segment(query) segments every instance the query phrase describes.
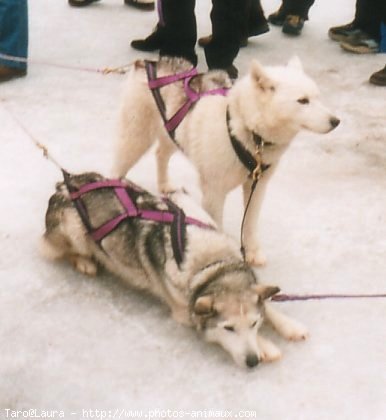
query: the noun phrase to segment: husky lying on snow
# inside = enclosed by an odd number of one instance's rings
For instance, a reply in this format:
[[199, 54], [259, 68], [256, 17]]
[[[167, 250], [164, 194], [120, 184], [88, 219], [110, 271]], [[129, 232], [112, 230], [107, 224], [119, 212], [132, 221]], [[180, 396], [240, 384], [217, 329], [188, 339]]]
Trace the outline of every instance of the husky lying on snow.
[[[46, 231], [42, 239], [41, 249], [45, 257], [52, 259], [68, 259], [80, 272], [95, 276], [99, 263], [131, 286], [149, 291], [169, 306], [173, 317], [179, 322], [193, 327], [202, 333], [206, 341], [217, 343], [230, 353], [236, 363], [242, 366], [254, 367], [260, 362], [268, 362], [281, 358], [280, 350], [271, 342], [259, 335], [258, 331], [264, 319], [268, 320], [279, 333], [289, 340], [303, 340], [307, 334], [305, 327], [274, 309], [266, 300], [279, 291], [277, 287], [258, 284], [254, 271], [242, 260], [238, 247], [234, 241], [214, 228], [214, 224], [210, 217], [185, 194], [181, 192], [171, 195], [175, 204], [164, 199], [157, 198], [127, 181], [107, 181], [97, 173], [87, 173], [79, 175], [69, 175], [68, 181], [57, 184], [56, 192], [50, 199], [46, 215]], [[182, 259], [178, 264], [174, 256], [172, 228], [173, 214], [184, 219], [183, 232], [178, 238], [185, 236]], [[105, 226], [111, 224], [111, 219], [120, 221], [106, 234]], [[198, 218], [200, 222], [181, 213], [181, 207], [187, 215]]]
[[[198, 169], [203, 196], [203, 206], [221, 228], [224, 202], [229, 191], [242, 184], [246, 204], [250, 192], [252, 181], [248, 164], [260, 144], [259, 152], [264, 163], [269, 166], [258, 183], [245, 224], [246, 261], [254, 265], [264, 264], [265, 258], [259, 247], [256, 235], [257, 220], [267, 183], [274, 172], [282, 155], [296, 134], [303, 129], [318, 133], [327, 133], [339, 125], [339, 120], [320, 103], [317, 85], [304, 73], [299, 59], [294, 58], [284, 67], [262, 67], [257, 61], [253, 61], [249, 73], [231, 88], [227, 96], [207, 96], [202, 98], [186, 116], [175, 132], [175, 141]], [[168, 181], [167, 168], [170, 157], [177, 149], [169, 138], [149, 87], [143, 63], [138, 62], [130, 74], [120, 118], [120, 131], [113, 170], [114, 177], [125, 176], [128, 171], [158, 138], [157, 165], [159, 190], [164, 193], [173, 190]], [[183, 81], [159, 89], [165, 104], [167, 118], [171, 118], [186, 100]], [[197, 93], [220, 86], [232, 86], [226, 74], [220, 71], [215, 71], [193, 78], [189, 84]], [[188, 70], [190, 64], [180, 59], [162, 58], [156, 66], [160, 77]], [[235, 147], [243, 150], [244, 157], [238, 157]], [[263, 149], [262, 140], [266, 143]]]

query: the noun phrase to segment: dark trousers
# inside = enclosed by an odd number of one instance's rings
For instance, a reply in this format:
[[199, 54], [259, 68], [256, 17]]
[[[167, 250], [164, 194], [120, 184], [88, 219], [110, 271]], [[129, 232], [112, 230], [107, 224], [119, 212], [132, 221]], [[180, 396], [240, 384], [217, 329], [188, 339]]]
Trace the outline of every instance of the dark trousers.
[[[251, 1], [260, 2], [260, 0], [212, 0], [212, 7], [211, 16], [213, 39], [211, 43], [205, 47], [205, 54], [207, 62], [209, 68], [225, 68], [231, 65], [238, 53], [240, 41], [243, 36], [243, 30], [247, 17], [247, 6]], [[197, 37], [196, 26], [196, 21], [194, 12], [195, 0], [162, 0], [159, 5], [160, 12], [160, 18], [157, 31], [162, 39], [162, 44], [159, 55], [179, 56], [187, 59], [196, 65], [197, 61], [197, 57], [194, 49]]]
[[165, 55], [178, 57], [182, 57], [190, 61], [195, 65], [197, 64], [197, 57], [195, 51], [195, 46], [197, 38], [196, 21], [194, 12], [195, 4], [195, 0], [162, 0], [159, 5], [160, 11], [159, 21], [157, 31], [162, 41], [162, 45], [160, 49], [160, 55]]
[[309, 19], [308, 18], [308, 12], [315, 0], [282, 0], [282, 3], [281, 8], [285, 15], [297, 15], [301, 17], [305, 20]]
[[247, 0], [246, 9], [246, 19], [244, 19], [244, 23], [242, 37], [247, 38], [251, 36], [257, 35], [261, 33], [261, 26], [267, 24], [267, 20], [266, 20], [262, 6], [260, 0]]
[[356, 5], [356, 10], [355, 14], [354, 23], [362, 30], [378, 41], [380, 40], [380, 24], [382, 20], [382, 10], [386, 8], [385, 6], [386, 0], [357, 0]]
[[240, 40], [243, 38], [249, 0], [212, 0], [212, 10], [210, 15], [212, 24], [212, 33], [213, 37], [211, 42], [205, 48], [205, 56], [209, 68], [225, 68], [231, 65], [239, 52]]

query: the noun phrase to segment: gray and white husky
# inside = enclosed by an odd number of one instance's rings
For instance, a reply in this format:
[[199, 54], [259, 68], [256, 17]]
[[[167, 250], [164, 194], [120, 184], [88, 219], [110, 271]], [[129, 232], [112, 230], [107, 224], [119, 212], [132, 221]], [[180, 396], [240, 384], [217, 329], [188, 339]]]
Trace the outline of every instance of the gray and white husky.
[[[243, 261], [238, 247], [233, 240], [215, 228], [204, 228], [194, 225], [186, 225], [186, 243], [183, 263], [177, 264], [173, 256], [171, 230], [169, 225], [134, 217], [125, 219], [98, 245], [90, 236], [70, 196], [66, 183], [57, 183], [56, 193], [50, 198], [46, 216], [46, 230], [42, 239], [41, 250], [44, 256], [50, 259], [65, 259], [71, 262], [77, 270], [88, 275], [95, 275], [99, 264], [131, 286], [148, 291], [168, 305], [174, 318], [179, 322], [193, 327], [200, 332], [206, 341], [217, 343], [230, 353], [239, 366], [255, 367], [259, 362], [269, 362], [280, 358], [280, 351], [272, 342], [259, 335], [259, 329], [264, 320], [268, 320], [279, 333], [289, 340], [302, 340], [308, 335], [305, 327], [273, 308], [267, 300], [280, 290], [276, 287], [259, 284], [253, 270]], [[123, 205], [112, 189], [104, 188], [86, 193], [83, 204], [91, 226], [96, 227], [124, 211]], [[177, 192], [170, 197], [186, 214], [208, 224], [215, 225], [211, 218], [183, 192]], [[157, 211], [166, 209], [165, 201], [142, 190], [135, 198], [135, 203], [140, 212], [146, 210]], [[103, 181], [103, 177], [94, 172], [70, 176], [71, 185], [76, 188], [89, 183]]]
[[[278, 164], [281, 157], [297, 133], [302, 130], [326, 134], [339, 124], [339, 120], [321, 103], [317, 86], [304, 72], [299, 59], [293, 58], [287, 66], [264, 67], [255, 60], [251, 63], [250, 72], [231, 87], [227, 96], [207, 96], [202, 98], [187, 115], [175, 132], [176, 141], [198, 170], [203, 197], [203, 206], [221, 228], [225, 198], [232, 189], [242, 185], [246, 204], [251, 188], [250, 172], [239, 160], [231, 143], [231, 134], [252, 156], [263, 149], [257, 150], [255, 140], [257, 135], [266, 142], [262, 158], [263, 162], [270, 165], [257, 185], [245, 223], [245, 244], [247, 261], [254, 265], [264, 264], [265, 258], [257, 241], [257, 221], [267, 184]], [[137, 63], [129, 75], [120, 118], [120, 130], [113, 168], [113, 176], [124, 176], [158, 138], [157, 163], [159, 191], [164, 192], [172, 190], [167, 173], [169, 159], [177, 149], [169, 138], [147, 82], [144, 66]], [[186, 100], [182, 81], [162, 88], [161, 93], [166, 106], [167, 119], [171, 117]], [[232, 86], [225, 72], [213, 71], [192, 80], [192, 88], [200, 92], [220, 86]], [[190, 65], [181, 59], [162, 58], [157, 65], [159, 75], [163, 76], [187, 70]]]

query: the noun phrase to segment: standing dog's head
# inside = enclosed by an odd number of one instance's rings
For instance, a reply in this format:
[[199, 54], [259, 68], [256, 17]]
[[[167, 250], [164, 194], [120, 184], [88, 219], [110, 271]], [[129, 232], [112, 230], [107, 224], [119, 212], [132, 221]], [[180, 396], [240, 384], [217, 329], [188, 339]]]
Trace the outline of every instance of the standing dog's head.
[[280, 291], [278, 287], [256, 284], [254, 278], [251, 282], [252, 270], [239, 270], [237, 271], [230, 271], [220, 275], [195, 301], [193, 307], [193, 316], [195, 324], [203, 334], [206, 341], [218, 344], [231, 354], [234, 360], [239, 366], [253, 368], [265, 358], [258, 344], [257, 334], [264, 320], [264, 301]]
[[251, 95], [255, 95], [254, 102], [259, 102], [264, 115], [263, 122], [268, 128], [283, 127], [284, 130], [289, 130], [295, 133], [303, 129], [318, 133], [326, 133], [332, 130], [339, 125], [340, 120], [335, 116], [323, 105], [319, 99], [319, 90], [314, 81], [305, 74], [300, 60], [296, 57], [290, 60], [287, 66], [264, 67], [255, 60], [252, 63], [250, 71], [250, 79], [253, 87]]

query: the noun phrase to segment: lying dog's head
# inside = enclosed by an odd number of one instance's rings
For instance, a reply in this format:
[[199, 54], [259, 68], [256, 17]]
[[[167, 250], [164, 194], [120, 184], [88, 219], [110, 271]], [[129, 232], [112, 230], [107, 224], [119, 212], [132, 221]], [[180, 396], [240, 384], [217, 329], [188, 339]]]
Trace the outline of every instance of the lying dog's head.
[[[296, 57], [291, 59], [287, 66], [264, 67], [255, 60], [252, 63], [250, 71], [250, 78], [253, 87], [251, 95], [254, 95], [253, 103], [260, 103], [260, 107], [265, 116], [264, 123], [274, 128], [281, 125], [284, 129], [296, 132], [303, 129], [318, 133], [326, 133], [334, 129], [341, 122], [319, 101], [319, 90], [314, 81], [305, 74], [301, 63], [299, 59]], [[258, 127], [256, 129], [258, 133]]]
[[202, 332], [206, 341], [218, 344], [228, 351], [239, 366], [253, 368], [265, 357], [258, 345], [257, 335], [264, 319], [264, 301], [280, 291], [275, 287], [255, 284], [254, 273], [250, 270], [230, 270], [219, 275], [194, 302], [193, 308], [195, 324]]

